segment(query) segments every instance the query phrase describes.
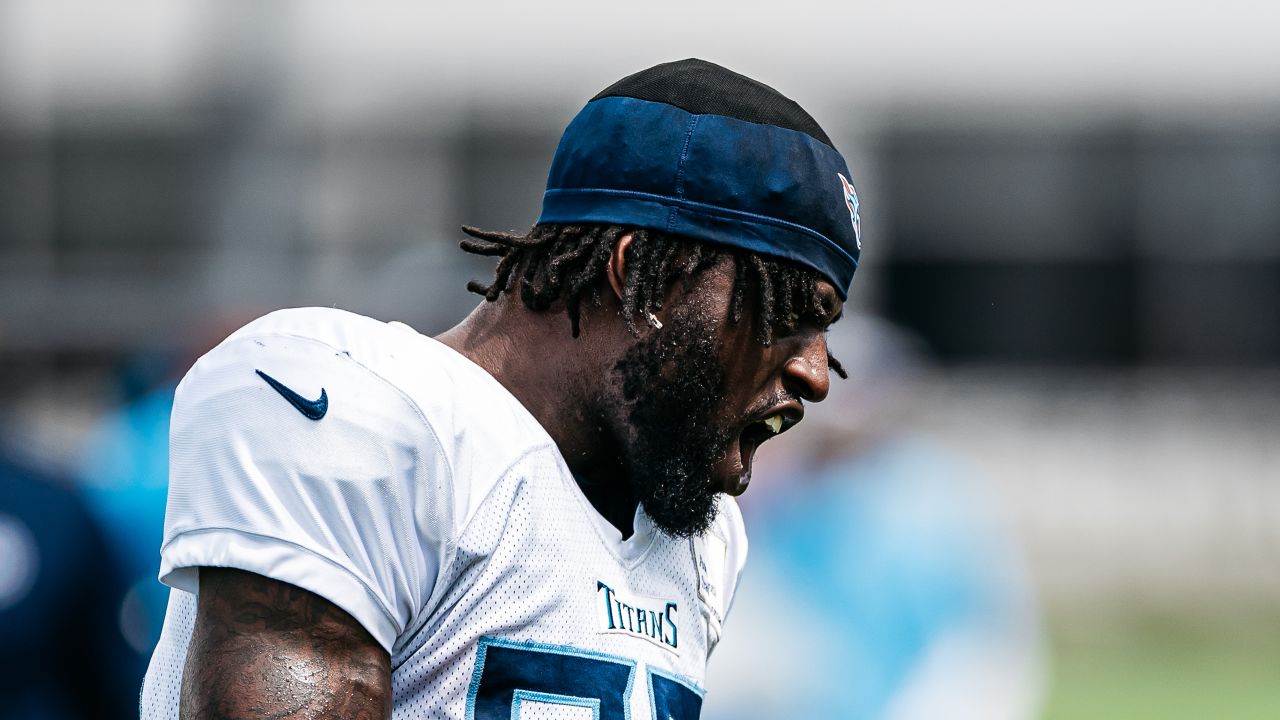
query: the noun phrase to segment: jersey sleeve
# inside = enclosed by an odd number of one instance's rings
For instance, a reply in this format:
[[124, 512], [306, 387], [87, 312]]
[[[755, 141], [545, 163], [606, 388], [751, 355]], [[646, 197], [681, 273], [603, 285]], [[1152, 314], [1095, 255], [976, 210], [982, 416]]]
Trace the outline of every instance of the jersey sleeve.
[[451, 538], [453, 505], [449, 463], [429, 425], [414, 404], [396, 388], [344, 352], [316, 339], [284, 334], [245, 336], [238, 333], [198, 361], [178, 388], [171, 423], [170, 485], [159, 579], [172, 587], [198, 594], [199, 567], [237, 568], [289, 583], [322, 596], [351, 614], [390, 652], [431, 596]]

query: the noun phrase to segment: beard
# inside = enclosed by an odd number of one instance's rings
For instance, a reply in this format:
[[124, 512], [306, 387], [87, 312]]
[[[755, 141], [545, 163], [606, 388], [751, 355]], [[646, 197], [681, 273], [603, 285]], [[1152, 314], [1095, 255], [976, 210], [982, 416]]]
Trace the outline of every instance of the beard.
[[632, 347], [613, 368], [620, 385], [631, 435], [623, 459], [630, 480], [632, 492], [656, 527], [668, 535], [681, 538], [704, 534], [717, 516], [720, 489], [713, 476], [713, 466], [727, 455], [735, 438], [713, 421], [725, 398], [726, 372], [714, 342], [715, 324], [695, 309], [675, 313], [665, 327], [658, 329]]

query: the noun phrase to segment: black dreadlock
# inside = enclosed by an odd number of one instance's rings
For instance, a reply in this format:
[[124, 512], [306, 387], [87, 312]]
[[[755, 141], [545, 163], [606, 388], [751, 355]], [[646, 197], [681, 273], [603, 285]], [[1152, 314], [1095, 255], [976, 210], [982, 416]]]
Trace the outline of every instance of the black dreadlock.
[[[767, 347], [773, 342], [775, 328], [793, 331], [804, 316], [825, 314], [814, 271], [777, 260], [651, 230], [593, 224], [544, 224], [535, 226], [527, 235], [488, 231], [465, 226], [461, 229], [474, 239], [463, 239], [460, 248], [472, 254], [500, 257], [491, 285], [470, 281], [466, 288], [492, 301], [519, 286], [521, 300], [527, 308], [542, 312], [561, 299], [565, 304], [574, 338], [579, 335], [581, 301], [599, 306], [602, 275], [616, 242], [625, 234], [633, 234], [622, 298], [624, 320], [632, 333], [638, 335], [636, 317], [647, 317], [662, 307], [668, 283], [680, 278], [687, 292], [700, 273], [729, 254], [736, 265], [729, 320], [736, 325], [741, 318], [746, 286], [751, 278], [757, 282], [760, 321], [756, 340]], [[828, 365], [840, 378], [848, 376], [838, 360], [828, 353]]]

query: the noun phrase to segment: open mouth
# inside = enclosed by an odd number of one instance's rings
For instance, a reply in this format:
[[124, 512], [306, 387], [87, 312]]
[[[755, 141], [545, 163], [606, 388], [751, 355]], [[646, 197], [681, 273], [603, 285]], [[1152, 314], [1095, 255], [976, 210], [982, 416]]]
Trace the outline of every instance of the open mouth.
[[726, 490], [732, 495], [739, 495], [745, 490], [750, 481], [753, 460], [757, 449], [766, 441], [785, 432], [798, 423], [804, 414], [798, 403], [770, 410], [768, 415], [749, 423], [741, 433], [739, 444], [741, 473], [736, 482], [736, 486]]

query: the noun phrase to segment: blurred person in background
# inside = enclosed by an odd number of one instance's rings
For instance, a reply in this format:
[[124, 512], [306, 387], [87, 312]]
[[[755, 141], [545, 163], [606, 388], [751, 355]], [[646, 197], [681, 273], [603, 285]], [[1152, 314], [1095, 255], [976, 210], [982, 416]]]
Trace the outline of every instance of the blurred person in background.
[[833, 384], [828, 401], [810, 411], [816, 427], [808, 437], [793, 436], [757, 470], [758, 493], [743, 507], [752, 533], [753, 565], [745, 575], [735, 611], [736, 630], [712, 667], [712, 685], [723, 690], [708, 697], [706, 717], [716, 720], [792, 717], [873, 720], [1021, 720], [1037, 716], [1042, 673], [1037, 613], [1016, 543], [1002, 528], [999, 514], [980, 477], [965, 461], [912, 431], [908, 419], [923, 354], [903, 332], [874, 319], [850, 318], [831, 338], [832, 351], [844, 361], [850, 380]]
[[116, 629], [116, 603], [109, 600], [120, 596], [119, 574], [111, 555], [105, 550], [100, 531], [72, 486], [8, 445], [4, 424], [0, 421], [0, 645], [0, 719], [126, 718], [135, 715], [138, 682], [124, 682], [120, 668], [127, 666], [132, 654]]
[[238, 316], [220, 321], [197, 323], [197, 331], [186, 339], [174, 340], [135, 353], [121, 365], [115, 378], [120, 401], [90, 431], [82, 449], [75, 476], [88, 510], [101, 527], [105, 548], [120, 576], [120, 593], [111, 603], [118, 632], [133, 651], [115, 672], [129, 687], [140, 688], [151, 653], [161, 633], [169, 589], [157, 580], [160, 562], [157, 550], [162, 536], [168, 484], [169, 456], [169, 421], [178, 380], [192, 363], [244, 319]]
[[151, 651], [159, 637], [168, 596], [167, 588], [155, 580], [159, 567], [158, 545], [162, 536], [168, 476], [168, 442], [169, 416], [182, 361], [174, 350], [157, 348], [140, 353], [126, 361], [116, 377], [122, 404], [108, 412], [88, 434], [76, 473], [87, 509], [101, 525], [104, 542], [102, 552], [109, 554], [121, 577], [121, 592], [110, 605], [120, 634], [133, 652], [118, 671], [132, 687], [140, 687]]

